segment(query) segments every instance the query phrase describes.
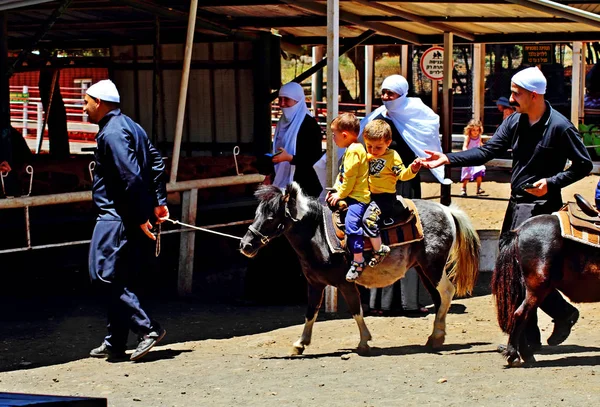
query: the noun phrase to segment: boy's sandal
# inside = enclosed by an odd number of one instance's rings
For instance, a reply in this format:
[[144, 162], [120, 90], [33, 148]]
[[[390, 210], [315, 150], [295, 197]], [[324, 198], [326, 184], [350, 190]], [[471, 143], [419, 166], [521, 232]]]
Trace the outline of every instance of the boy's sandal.
[[369, 264], [370, 267], [374, 267], [378, 265], [386, 257], [390, 254], [391, 249], [386, 245], [382, 244], [379, 251], [374, 251], [373, 253], [373, 257], [370, 259]]
[[346, 275], [346, 280], [352, 282], [356, 280], [364, 269], [365, 267], [365, 261], [361, 262], [351, 261], [351, 266]]

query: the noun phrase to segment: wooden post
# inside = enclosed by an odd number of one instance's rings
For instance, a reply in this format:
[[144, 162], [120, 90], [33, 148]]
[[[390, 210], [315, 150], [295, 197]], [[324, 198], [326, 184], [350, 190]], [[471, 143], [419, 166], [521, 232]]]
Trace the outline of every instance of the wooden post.
[[12, 152], [10, 148], [10, 94], [8, 70], [8, 42], [7, 25], [6, 12], [0, 12], [0, 161], [6, 160], [12, 162]]
[[[339, 74], [339, 0], [327, 0], [327, 186], [331, 186], [337, 174], [337, 147], [334, 143], [330, 125], [333, 119], [338, 116]], [[337, 291], [335, 287], [327, 286], [325, 290], [325, 312], [337, 312]]]
[[[443, 87], [443, 100], [442, 123], [442, 148], [443, 152], [451, 152], [452, 148], [452, 74], [453, 52], [453, 34], [445, 31], [444, 36], [444, 43], [443, 64], [444, 68]], [[441, 185], [441, 196], [440, 203], [447, 205], [451, 205], [451, 196], [450, 185]], [[450, 166], [445, 166], [445, 177], [450, 178], [451, 173]]]
[[571, 99], [571, 121], [576, 128], [579, 126], [580, 120], [583, 115], [581, 109], [583, 91], [582, 87], [585, 76], [583, 72], [584, 63], [583, 65], [582, 51], [583, 47], [581, 42], [575, 41], [577, 42], [573, 42], [572, 65]]
[[[318, 110], [319, 106], [317, 102], [322, 101], [322, 87], [323, 83], [322, 78], [322, 70], [319, 70], [312, 75], [311, 81], [311, 107], [316, 119], [318, 115]], [[323, 56], [323, 50], [322, 46], [312, 46], [312, 65], [315, 65], [322, 60]]]
[[483, 121], [484, 115], [484, 111], [485, 65], [485, 44], [473, 44], [473, 58], [472, 81], [473, 84], [472, 89], [472, 100], [473, 112], [472, 117], [476, 120]]
[[373, 79], [374, 75], [374, 49], [372, 45], [368, 45], [370, 46], [365, 46], [365, 117], [372, 111], [373, 98], [374, 94], [374, 83]]
[[[186, 296], [192, 293], [193, 274], [195, 242], [195, 233], [182, 233], [180, 237], [180, 250], [178, 274], [178, 296]], [[182, 222], [193, 225], [197, 224], [196, 223], [197, 205], [198, 189], [192, 189], [182, 193], [183, 197], [182, 202]]]
[[198, 0], [191, 0], [189, 16], [185, 51], [181, 82], [178, 108], [176, 126], [174, 138], [173, 152], [170, 176], [170, 183], [176, 183], [177, 175], [180, 153], [183, 127], [185, 116], [185, 107], [188, 87], [190, 67], [194, 41], [194, 37]]
[[402, 45], [401, 48], [401, 65], [400, 67], [401, 71], [401, 75], [406, 78], [409, 83], [413, 83], [412, 82], [408, 76], [409, 74], [409, 46], [407, 45]]

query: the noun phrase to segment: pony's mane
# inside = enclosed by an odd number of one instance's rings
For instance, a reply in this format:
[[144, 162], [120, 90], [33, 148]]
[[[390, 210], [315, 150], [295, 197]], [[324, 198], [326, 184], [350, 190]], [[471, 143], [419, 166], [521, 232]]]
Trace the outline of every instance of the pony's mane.
[[278, 210], [281, 202], [281, 198], [283, 194], [280, 188], [276, 186], [272, 185], [260, 185], [254, 194], [259, 201], [264, 202], [274, 213]]
[[282, 191], [279, 187], [272, 185], [263, 185], [259, 186], [254, 195], [259, 201], [264, 202], [271, 211], [277, 212], [282, 202], [282, 198], [284, 194], [289, 195], [296, 199], [298, 211], [297, 217], [300, 218], [306, 215], [317, 215], [321, 214], [322, 206], [318, 200], [312, 197], [304, 195], [299, 185], [295, 181], [287, 186], [285, 191]]

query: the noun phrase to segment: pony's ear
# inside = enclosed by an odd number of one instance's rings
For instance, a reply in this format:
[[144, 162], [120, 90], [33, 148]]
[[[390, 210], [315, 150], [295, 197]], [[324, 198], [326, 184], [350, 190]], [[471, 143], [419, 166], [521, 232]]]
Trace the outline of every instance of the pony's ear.
[[296, 199], [301, 193], [301, 189], [298, 183], [294, 181], [294, 182], [291, 183], [287, 185], [285, 192], [287, 194], [289, 194], [292, 199]]

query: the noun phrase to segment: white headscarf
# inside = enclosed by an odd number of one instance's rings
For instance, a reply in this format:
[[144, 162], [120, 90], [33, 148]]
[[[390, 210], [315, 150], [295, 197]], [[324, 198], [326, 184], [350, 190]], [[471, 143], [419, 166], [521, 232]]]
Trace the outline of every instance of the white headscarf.
[[[401, 136], [417, 157], [424, 157], [428, 155], [423, 150], [442, 152], [441, 144], [439, 136], [439, 116], [430, 108], [423, 103], [420, 98], [408, 98], [407, 95], [409, 87], [408, 83], [402, 75], [390, 75], [382, 82], [382, 89], [388, 89], [400, 95], [397, 99], [390, 101], [384, 101], [384, 105], [377, 109], [361, 121], [361, 137], [366, 124], [382, 114], [387, 118], [391, 119]], [[439, 182], [447, 185], [453, 182], [449, 179], [444, 178], [444, 165], [430, 170]], [[403, 163], [407, 166], [411, 163]]]
[[[301, 85], [295, 82], [291, 82], [282, 86], [279, 91], [279, 97], [286, 97], [298, 102], [294, 106], [287, 108], [282, 108], [283, 113], [276, 127], [274, 136], [273, 147], [273, 153], [277, 152], [281, 146], [291, 155], [295, 155], [297, 135], [306, 115], [311, 114], [306, 105], [304, 91]], [[284, 188], [293, 181], [295, 170], [295, 165], [291, 165], [289, 161], [284, 161], [275, 165], [275, 178], [272, 183], [280, 188]]]

